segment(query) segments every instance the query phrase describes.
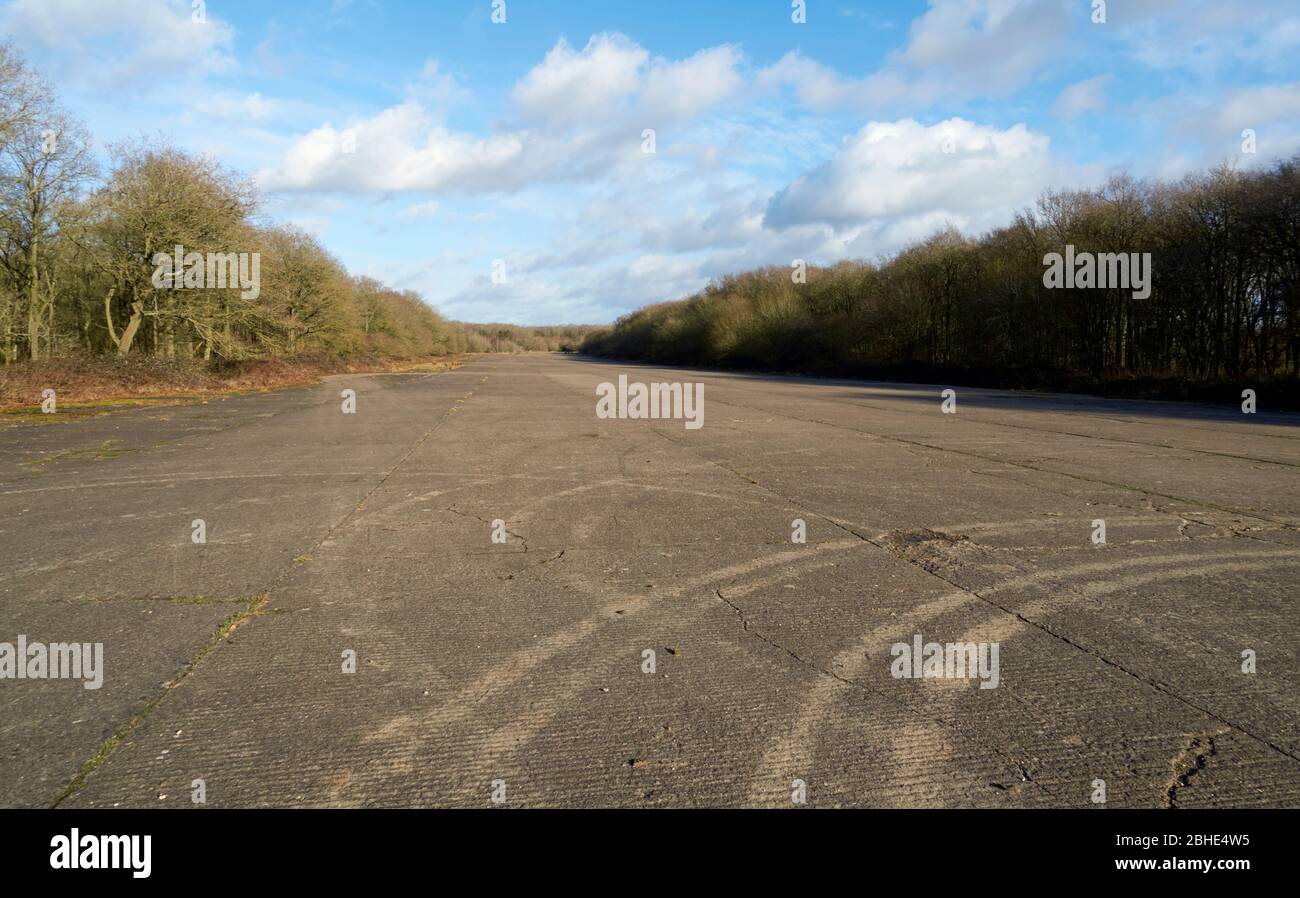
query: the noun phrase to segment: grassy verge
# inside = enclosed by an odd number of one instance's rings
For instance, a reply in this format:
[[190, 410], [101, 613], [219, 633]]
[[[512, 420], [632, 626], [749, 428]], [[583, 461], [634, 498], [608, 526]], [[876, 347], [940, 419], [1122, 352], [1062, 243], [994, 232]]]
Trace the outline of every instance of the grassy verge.
[[[211, 364], [190, 360], [140, 358], [68, 357], [0, 367], [0, 413], [16, 417], [64, 418], [65, 412], [73, 415], [98, 413], [120, 407], [191, 402], [225, 394], [258, 391], [318, 383], [321, 377], [329, 374], [451, 370], [462, 364], [460, 356], [408, 359], [356, 356], [343, 357], [322, 355], [280, 359], [261, 359]], [[48, 388], [56, 392], [59, 416], [40, 416], [41, 399]]]

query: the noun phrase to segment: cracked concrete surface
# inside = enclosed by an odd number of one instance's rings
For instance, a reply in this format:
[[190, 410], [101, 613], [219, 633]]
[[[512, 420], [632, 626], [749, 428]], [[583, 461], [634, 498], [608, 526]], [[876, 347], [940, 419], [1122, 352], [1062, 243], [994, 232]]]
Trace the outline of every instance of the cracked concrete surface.
[[[0, 431], [1, 637], [104, 642], [105, 686], [92, 693], [69, 681], [0, 681], [0, 803], [24, 806], [187, 806], [191, 779], [204, 778], [210, 806], [488, 806], [491, 780], [506, 779], [511, 804], [579, 806], [790, 805], [791, 780], [804, 779], [812, 806], [1089, 806], [1093, 779], [1104, 779], [1112, 807], [1300, 805], [1300, 702], [1295, 585], [1300, 563], [1300, 418], [1204, 407], [960, 389], [957, 415], [941, 415], [937, 387], [718, 374], [535, 356], [485, 357], [447, 374], [338, 376], [317, 387]], [[595, 385], [622, 374], [644, 381], [705, 382], [706, 426], [595, 418]], [[1000, 687], [981, 691], [971, 681], [893, 679], [889, 646], [917, 634], [928, 640], [1000, 643]], [[358, 414], [341, 415], [337, 395], [356, 388]], [[191, 519], [206, 520], [208, 544], [190, 543]], [[641, 673], [641, 651], [659, 651], [656, 673]], [[794, 518], [807, 521], [807, 544], [790, 542]], [[1107, 543], [1091, 544], [1093, 519], [1106, 520]], [[1257, 653], [1257, 673], [1241, 672], [1245, 649]], [[356, 673], [342, 672], [341, 654], [356, 652]], [[496, 519], [505, 521], [506, 543], [490, 541]]]

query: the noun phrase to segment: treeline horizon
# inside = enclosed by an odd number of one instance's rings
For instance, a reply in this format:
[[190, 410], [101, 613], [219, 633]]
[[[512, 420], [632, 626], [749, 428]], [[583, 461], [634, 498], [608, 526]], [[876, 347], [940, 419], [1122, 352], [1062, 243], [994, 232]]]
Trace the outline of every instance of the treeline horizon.
[[[1300, 154], [1261, 170], [1240, 171], [1224, 165], [1167, 184], [1115, 176], [1099, 189], [1048, 191], [1007, 225], [972, 238], [950, 226], [880, 262], [844, 261], [828, 267], [808, 266], [802, 284], [796, 268], [771, 267], [722, 277], [688, 298], [646, 306], [589, 335], [581, 350], [590, 355], [675, 365], [1031, 388], [1076, 389], [1195, 398], [1229, 398], [1229, 388], [1245, 381], [1285, 382], [1293, 405], [1300, 368], [1300, 160]], [[1149, 290], [1044, 286], [1045, 257], [1069, 246], [1077, 253], [1150, 253]]]
[[[370, 277], [353, 275], [311, 235], [297, 227], [260, 222], [254, 183], [210, 158], [188, 153], [157, 137], [110, 146], [111, 168], [102, 174], [85, 127], [61, 109], [53, 90], [11, 45], [0, 43], [0, 356], [6, 365], [68, 355], [142, 356], [215, 363], [317, 354], [415, 358], [461, 353], [574, 350], [590, 327], [568, 326], [537, 328], [449, 321], [413, 291], [396, 289]], [[207, 260], [207, 276], [227, 273], [221, 257], [231, 256], [229, 281], [160, 276], [159, 254], [171, 256], [178, 246]], [[242, 291], [235, 283], [238, 254], [260, 276], [257, 288]]]
[[484, 352], [521, 352], [540, 351], [577, 352], [586, 336], [598, 329], [601, 325], [553, 325], [533, 326], [502, 323], [477, 323], [453, 321], [452, 325], [459, 330], [463, 348], [456, 351], [473, 353]]

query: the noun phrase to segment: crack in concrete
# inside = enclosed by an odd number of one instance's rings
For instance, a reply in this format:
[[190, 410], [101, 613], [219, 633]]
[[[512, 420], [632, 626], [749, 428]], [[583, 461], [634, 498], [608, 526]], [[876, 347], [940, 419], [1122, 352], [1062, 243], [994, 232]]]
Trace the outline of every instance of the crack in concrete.
[[[885, 551], [890, 551], [888, 546], [867, 536], [835, 519], [813, 509], [804, 503], [782, 495], [740, 472], [718, 461], [701, 456], [698, 451], [687, 448], [706, 462], [745, 480], [765, 492], [830, 524], [856, 538]], [[805, 661], [790, 650], [776, 643], [771, 643], [775, 647], [809, 668], [825, 674], [832, 679], [849, 687], [888, 701], [893, 699], [864, 684], [845, 678]], [[909, 712], [948, 729], [963, 740], [976, 743], [975, 739], [954, 722], [924, 712], [905, 702], [901, 705]], [[1050, 797], [1055, 798], [1055, 794], [1044, 785], [1029, 778], [1025, 766], [995, 746], [991, 746], [993, 752], [1005, 762], [1021, 770], [1027, 781], [1032, 783]], [[684, 444], [655, 429], [652, 433], [682, 449]], [[737, 607], [718, 592], [718, 597], [738, 612]], [[752, 632], [766, 643], [770, 640], [745, 627], [745, 631]], [[956, 587], [963, 592], [970, 592], [961, 587]], [[742, 623], [748, 623], [742, 613]]]
[[[923, 570], [955, 588], [1013, 617], [1020, 622], [1094, 658], [1154, 690], [1206, 715], [1217, 722], [1237, 731], [1295, 761], [1300, 762], [1300, 756], [1280, 745], [1230, 720], [1176, 692], [1168, 685], [1144, 676], [1097, 650], [1084, 645], [1042, 622], [1029, 619], [1021, 613], [994, 600], [976, 590], [964, 586], [955, 579], [925, 565], [918, 565]], [[1084, 600], [1087, 596], [1068, 583], [1059, 583], [1059, 587]], [[826, 518], [831, 523], [866, 540], [852, 528], [840, 525], [836, 520]]]
[[226, 618], [218, 627], [210, 639], [188, 663], [171, 679], [164, 684], [159, 692], [142, 708], [105, 741], [91, 758], [87, 760], [50, 806], [56, 808], [82, 788], [91, 774], [101, 766], [130, 734], [141, 724], [169, 692], [181, 684], [218, 645], [226, 640], [241, 626], [252, 618], [260, 615], [269, 599], [269, 592], [263, 592], [246, 600], [246, 607]]
[[487, 519], [475, 514], [458, 509], [454, 505], [443, 508], [441, 510], [466, 518], [470, 518], [491, 526], [495, 520], [502, 520], [505, 532], [508, 536], [512, 536], [519, 540], [523, 547], [524, 554], [529, 552], [528, 538], [506, 526], [504, 519]]
[[[1083, 645], [1039, 621], [1035, 621], [942, 573], [936, 566], [920, 563], [904, 556], [899, 557], [955, 589], [1004, 613], [1013, 616], [1016, 620], [1100, 661], [1104, 664], [1125, 674], [1136, 681], [1183, 704], [1295, 761], [1300, 762], [1300, 756], [1280, 745], [1250, 730], [1179, 694], [1165, 684], [1153, 680], [1131, 669], [1096, 650]], [[796, 507], [867, 543], [894, 554], [892, 547], [879, 539], [873, 538], [842, 522], [790, 497], [780, 494], [721, 462], [706, 458], [710, 463], [748, 481], [770, 495]], [[655, 429], [656, 434], [669, 442], [679, 446], [686, 445]], [[1067, 584], [1061, 586], [1081, 598], [1086, 598], [1082, 593]], [[958, 732], [959, 728], [941, 721]], [[1280, 525], [1288, 529], [1298, 529], [1285, 525]], [[914, 442], [900, 439], [904, 444]], [[962, 450], [940, 450], [960, 452]], [[1276, 524], [1281, 522], [1269, 521]]]
[[[305, 556], [301, 555], [293, 559], [265, 590], [250, 598], [246, 607], [225, 619], [218, 627], [213, 636], [181, 670], [178, 674], [164, 684], [160, 692], [104, 742], [92, 757], [88, 759], [51, 805], [55, 809], [83, 788], [89, 777], [104, 764], [127, 737], [142, 723], [169, 692], [178, 686], [198, 667], [200, 663], [239, 628], [255, 617], [280, 614], [277, 609], [267, 609], [271, 593], [295, 574], [300, 566], [297, 559]], [[314, 556], [329, 539], [356, 516], [364, 513], [366, 503], [457, 409], [454, 405], [444, 412], [365, 494], [358, 503], [326, 531], [319, 541], [305, 553], [306, 557]], [[469, 399], [476, 389], [470, 390], [464, 398]]]
[[182, 605], [244, 604], [250, 601], [248, 597], [232, 597], [197, 595], [164, 596], [158, 595], [141, 595], [139, 596], [97, 596], [85, 597], [82, 601], [95, 604], [113, 602], [155, 602]]
[[715, 588], [714, 592], [717, 597], [735, 612], [742, 625], [742, 630], [752, 635], [759, 640], [784, 653], [801, 665], [826, 676], [837, 680], [849, 686], [858, 686], [858, 684], [803, 658], [799, 654], [764, 634], [750, 628], [750, 623], [743, 610], [725, 596], [720, 588]]
[[[1083, 645], [1043, 623], [1034, 621], [941, 573], [938, 569], [923, 565], [915, 565], [927, 573], [970, 596], [1014, 617], [1021, 622], [1095, 658], [1154, 690], [1170, 697], [1241, 733], [1300, 764], [1300, 755], [1248, 729], [1181, 695], [1168, 686], [1142, 675], [1096, 650]], [[991, 458], [969, 451], [931, 445], [918, 441], [886, 436], [823, 421], [782, 415], [788, 418], [866, 434], [898, 443], [974, 457], [987, 461], [1013, 465], [1045, 473], [1123, 489], [1139, 493], [1149, 501], [1155, 496], [1209, 508], [1238, 516], [1266, 522], [1285, 530], [1300, 530], [1297, 526], [1270, 518], [1191, 499], [1146, 490], [1128, 485], [1090, 478], [1064, 472], [1036, 468], [1027, 464]], [[876, 546], [887, 549], [882, 543], [833, 518], [749, 480], [768, 493], [797, 506], [844, 531]], [[717, 461], [713, 463], [739, 477], [747, 476]], [[760, 412], [751, 407], [723, 401], [718, 403]], [[1083, 599], [1082, 594], [1068, 585], [1062, 586]], [[1171, 514], [1151, 505], [1150, 511], [1163, 514]], [[659, 435], [670, 442], [678, 443], [656, 429]]]

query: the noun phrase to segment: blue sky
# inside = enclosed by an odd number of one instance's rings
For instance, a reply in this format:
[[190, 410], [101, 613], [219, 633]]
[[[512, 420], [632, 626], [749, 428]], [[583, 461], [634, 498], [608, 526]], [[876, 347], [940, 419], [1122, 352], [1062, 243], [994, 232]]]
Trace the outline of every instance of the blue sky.
[[[618, 0], [505, 0], [505, 23], [493, 23], [493, 0], [309, 0], [271, 3], [209, 0], [196, 17], [190, 0], [0, 0], [0, 31], [49, 77], [69, 110], [86, 122], [108, 164], [113, 141], [157, 133], [258, 179], [265, 219], [296, 224], [314, 233], [349, 269], [419, 293], [443, 313], [458, 319], [526, 323], [605, 322], [640, 305], [682, 297], [722, 274], [747, 268], [887, 255], [949, 223], [972, 235], [1004, 223], [1047, 187], [1093, 187], [1116, 171], [1167, 179], [1223, 162], [1247, 168], [1300, 152], [1300, 7], [1275, 0], [1110, 0], [1099, 23], [1094, 0], [806, 0], [806, 23], [794, 23], [790, 0]], [[1244, 129], [1255, 131], [1257, 153], [1242, 153]]]

